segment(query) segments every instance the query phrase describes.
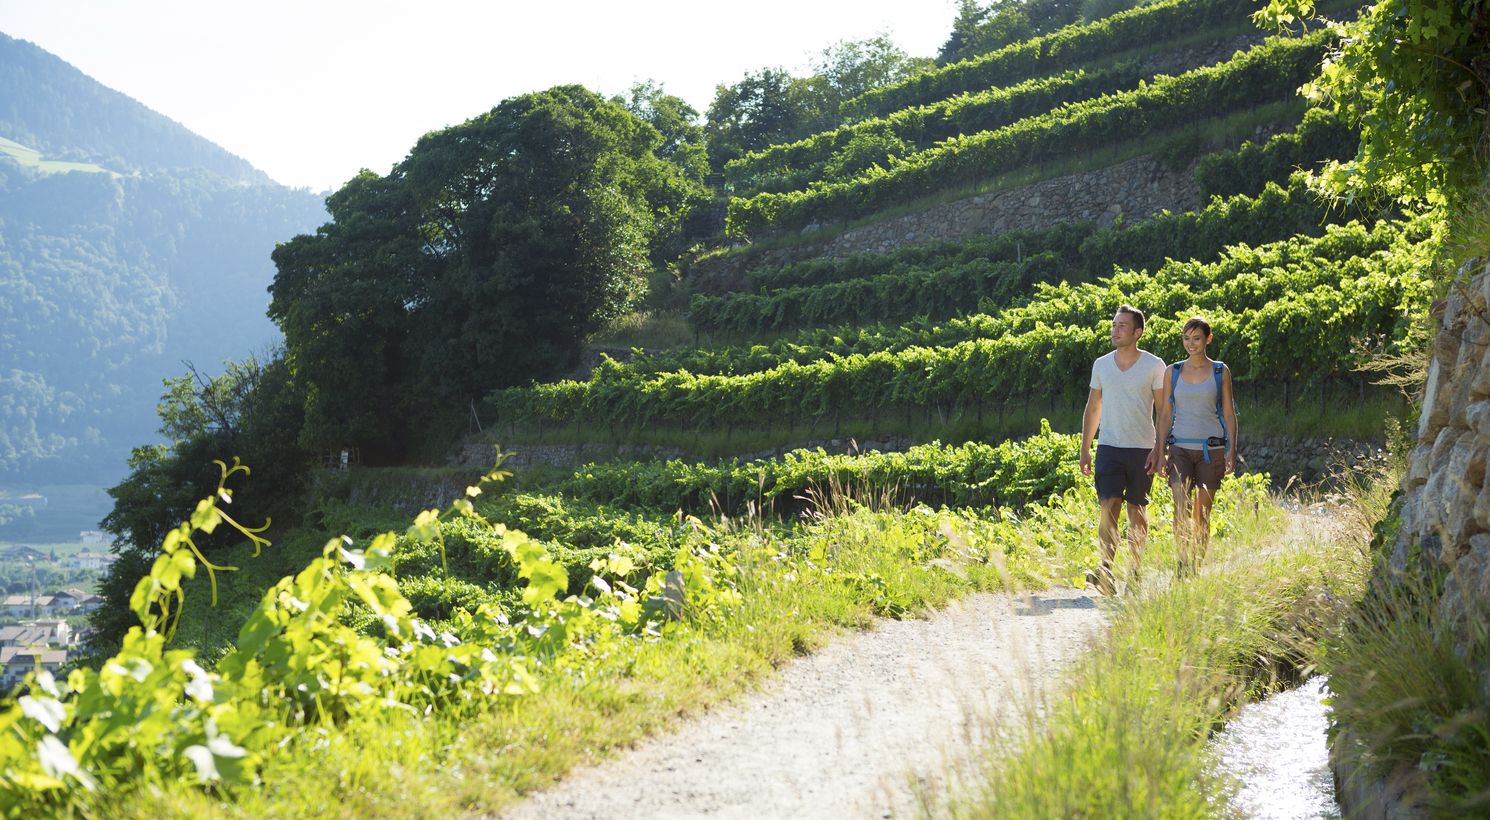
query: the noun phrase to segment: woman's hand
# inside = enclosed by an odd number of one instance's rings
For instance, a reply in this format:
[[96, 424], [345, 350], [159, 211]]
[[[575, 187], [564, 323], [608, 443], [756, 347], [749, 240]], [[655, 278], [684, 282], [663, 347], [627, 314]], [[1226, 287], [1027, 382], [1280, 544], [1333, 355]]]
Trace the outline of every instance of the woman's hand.
[[1160, 475], [1164, 473], [1166, 468], [1164, 448], [1163, 445], [1156, 445], [1151, 451], [1146, 463], [1147, 472], [1151, 475]]
[[1225, 458], [1225, 467], [1224, 474], [1235, 474], [1237, 459], [1237, 455], [1234, 448], [1228, 448]]

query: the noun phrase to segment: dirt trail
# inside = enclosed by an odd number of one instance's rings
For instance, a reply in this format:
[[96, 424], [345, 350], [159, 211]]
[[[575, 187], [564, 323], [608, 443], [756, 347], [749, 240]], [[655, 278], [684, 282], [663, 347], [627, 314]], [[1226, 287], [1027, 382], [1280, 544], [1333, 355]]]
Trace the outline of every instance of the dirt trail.
[[940, 792], [945, 774], [968, 760], [990, 720], [1007, 715], [1031, 690], [1055, 683], [1105, 622], [1103, 610], [1087, 591], [1056, 590], [1028, 595], [979, 595], [958, 601], [925, 620], [887, 621], [870, 631], [838, 640], [819, 652], [790, 663], [759, 692], [680, 725], [675, 733], [651, 738], [607, 762], [575, 771], [561, 783], [515, 806], [502, 816], [511, 818], [854, 817], [903, 817], [917, 813], [915, 780]]

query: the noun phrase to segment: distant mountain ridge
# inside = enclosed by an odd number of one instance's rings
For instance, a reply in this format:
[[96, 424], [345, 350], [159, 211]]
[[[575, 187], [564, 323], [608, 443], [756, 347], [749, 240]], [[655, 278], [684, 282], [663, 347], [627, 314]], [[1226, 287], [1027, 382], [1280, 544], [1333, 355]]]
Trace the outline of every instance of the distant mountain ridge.
[[123, 474], [129, 449], [153, 439], [163, 378], [181, 375], [186, 360], [209, 372], [278, 343], [279, 331], [265, 315], [274, 268], [270, 256], [274, 246], [327, 221], [321, 196], [280, 186], [248, 162], [91, 78], [33, 44], [0, 35], [0, 394], [0, 486], [51, 483], [110, 484]]
[[0, 135], [42, 152], [48, 159], [95, 163], [120, 173], [173, 171], [186, 168], [208, 172], [229, 181], [259, 185], [274, 184], [268, 176], [244, 160], [124, 94], [104, 86], [65, 61], [30, 42], [0, 33]]

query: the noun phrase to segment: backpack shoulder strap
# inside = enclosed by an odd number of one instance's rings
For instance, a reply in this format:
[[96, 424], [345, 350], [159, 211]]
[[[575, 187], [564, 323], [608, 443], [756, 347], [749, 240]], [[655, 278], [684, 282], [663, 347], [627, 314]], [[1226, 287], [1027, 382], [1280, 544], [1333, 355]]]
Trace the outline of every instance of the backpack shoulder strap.
[[1171, 406], [1171, 419], [1169, 440], [1172, 444], [1173, 438], [1173, 430], [1177, 417], [1177, 406], [1175, 394], [1183, 365], [1183, 361], [1169, 365], [1170, 375], [1170, 382], [1168, 395], [1168, 399]]
[[1224, 375], [1227, 369], [1225, 362], [1215, 361], [1213, 365], [1213, 373], [1216, 389], [1216, 412], [1221, 426], [1223, 439], [1227, 439], [1229, 433], [1227, 429], [1223, 411], [1224, 393]]

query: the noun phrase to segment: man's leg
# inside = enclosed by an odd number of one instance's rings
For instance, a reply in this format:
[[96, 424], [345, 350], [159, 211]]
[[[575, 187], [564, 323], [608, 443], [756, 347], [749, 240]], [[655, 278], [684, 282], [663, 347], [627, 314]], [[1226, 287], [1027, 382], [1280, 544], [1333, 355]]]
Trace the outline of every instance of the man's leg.
[[1132, 582], [1136, 583], [1140, 575], [1141, 559], [1146, 546], [1147, 534], [1147, 506], [1128, 502], [1127, 507], [1128, 522], [1127, 535], [1132, 561]]
[[1120, 513], [1123, 505], [1122, 497], [1102, 498], [1100, 502], [1099, 537], [1100, 561], [1095, 578], [1095, 586], [1106, 595], [1115, 594], [1116, 588], [1112, 568], [1117, 546]]

